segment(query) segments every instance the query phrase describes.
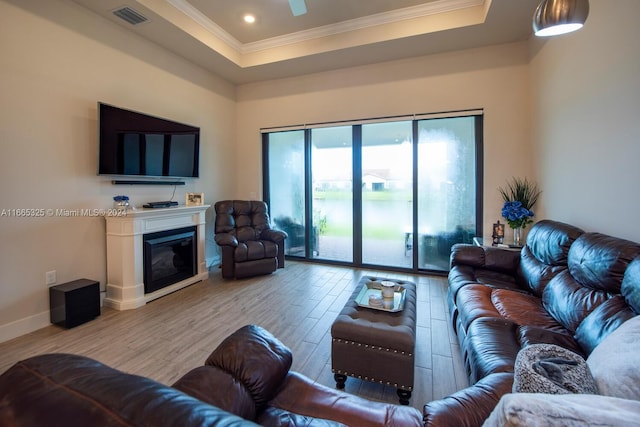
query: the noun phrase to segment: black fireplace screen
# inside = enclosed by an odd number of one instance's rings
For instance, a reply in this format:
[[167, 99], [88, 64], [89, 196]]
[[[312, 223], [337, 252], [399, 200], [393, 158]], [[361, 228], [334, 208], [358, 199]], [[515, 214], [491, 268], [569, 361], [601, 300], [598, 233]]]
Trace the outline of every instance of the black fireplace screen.
[[182, 228], [143, 235], [144, 273], [144, 283], [145, 293], [150, 293], [193, 276], [196, 274], [197, 247], [196, 242], [196, 226]]

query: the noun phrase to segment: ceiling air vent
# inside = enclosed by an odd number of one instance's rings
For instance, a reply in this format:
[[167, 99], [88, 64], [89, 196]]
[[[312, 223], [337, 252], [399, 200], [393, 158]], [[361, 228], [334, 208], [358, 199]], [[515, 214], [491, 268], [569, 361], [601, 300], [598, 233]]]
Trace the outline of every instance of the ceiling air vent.
[[140, 24], [149, 20], [149, 19], [133, 9], [127, 6], [117, 9], [112, 12], [113, 14], [127, 22], [132, 25], [136, 25]]

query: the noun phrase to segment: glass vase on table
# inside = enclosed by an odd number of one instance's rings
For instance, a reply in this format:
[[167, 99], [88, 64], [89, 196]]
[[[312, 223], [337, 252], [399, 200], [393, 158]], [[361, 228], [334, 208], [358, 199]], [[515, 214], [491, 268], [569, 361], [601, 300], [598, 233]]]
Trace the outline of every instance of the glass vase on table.
[[519, 247], [523, 246], [523, 227], [515, 227], [517, 228], [513, 228], [513, 246], [515, 247]]

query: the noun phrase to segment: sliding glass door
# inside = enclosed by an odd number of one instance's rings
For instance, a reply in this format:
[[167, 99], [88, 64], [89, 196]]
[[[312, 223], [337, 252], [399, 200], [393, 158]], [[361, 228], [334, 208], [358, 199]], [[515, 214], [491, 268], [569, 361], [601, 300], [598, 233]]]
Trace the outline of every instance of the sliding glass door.
[[412, 121], [402, 121], [362, 125], [361, 171], [362, 211], [362, 260], [363, 264], [410, 268], [412, 264], [411, 252], [407, 250], [408, 241], [411, 237], [413, 212], [412, 159]]
[[287, 232], [286, 254], [291, 257], [337, 262], [359, 266], [378, 266], [396, 269], [447, 271], [451, 245], [461, 242], [471, 243], [481, 221], [481, 169], [482, 115], [417, 119], [355, 124], [345, 126], [325, 126], [308, 129], [267, 133], [263, 134], [265, 175], [264, 191], [274, 226]]
[[444, 270], [448, 269], [451, 246], [456, 243], [471, 243], [476, 233], [477, 224], [482, 222], [477, 220], [479, 196], [477, 191], [476, 146], [476, 128], [482, 125], [474, 117], [464, 117], [420, 120], [417, 124], [418, 141], [417, 148], [417, 191], [418, 263], [420, 269], [437, 270]]
[[311, 145], [311, 160], [312, 204], [311, 209], [312, 217], [310, 258], [315, 258], [345, 262], [351, 262], [353, 258], [353, 229], [354, 225], [353, 204], [353, 159], [352, 128], [348, 126], [311, 129], [310, 137]]
[[305, 131], [290, 131], [288, 132], [279, 132], [269, 135], [269, 140], [267, 156], [269, 163], [264, 165], [267, 172], [267, 179], [271, 184], [268, 191], [268, 200], [271, 218], [273, 226], [288, 233], [288, 237], [285, 242], [285, 255], [305, 256], [306, 250], [307, 232], [306, 221], [305, 166]]

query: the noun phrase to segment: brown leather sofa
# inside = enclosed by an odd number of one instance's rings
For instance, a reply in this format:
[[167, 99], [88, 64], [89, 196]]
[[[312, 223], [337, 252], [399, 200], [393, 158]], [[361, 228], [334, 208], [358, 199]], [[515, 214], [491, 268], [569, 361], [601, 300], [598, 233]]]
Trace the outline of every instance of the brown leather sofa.
[[204, 365], [188, 372], [170, 388], [146, 378], [124, 373], [82, 356], [66, 354], [45, 354], [19, 362], [0, 376], [0, 426], [94, 426], [181, 426], [288, 426], [292, 427], [375, 426], [418, 427], [422, 425], [422, 415], [415, 408], [371, 401], [317, 384], [300, 374], [289, 370], [292, 360], [291, 351], [265, 329], [249, 324], [231, 335], [209, 356]]
[[450, 260], [448, 303], [464, 362], [469, 374], [471, 386], [443, 399], [428, 403], [424, 408], [425, 426], [481, 426], [503, 395], [512, 391], [515, 359], [520, 349], [535, 343], [555, 344], [587, 357], [601, 341], [623, 323], [640, 312], [640, 244], [598, 233], [586, 232], [574, 226], [550, 220], [543, 220], [532, 226], [522, 251], [458, 244], [453, 247]]
[[242, 278], [271, 273], [280, 268], [284, 268], [285, 258], [284, 252], [287, 233], [270, 228], [270, 222], [266, 203], [262, 201], [225, 200], [215, 203], [215, 242], [222, 248], [222, 277], [227, 278]]

